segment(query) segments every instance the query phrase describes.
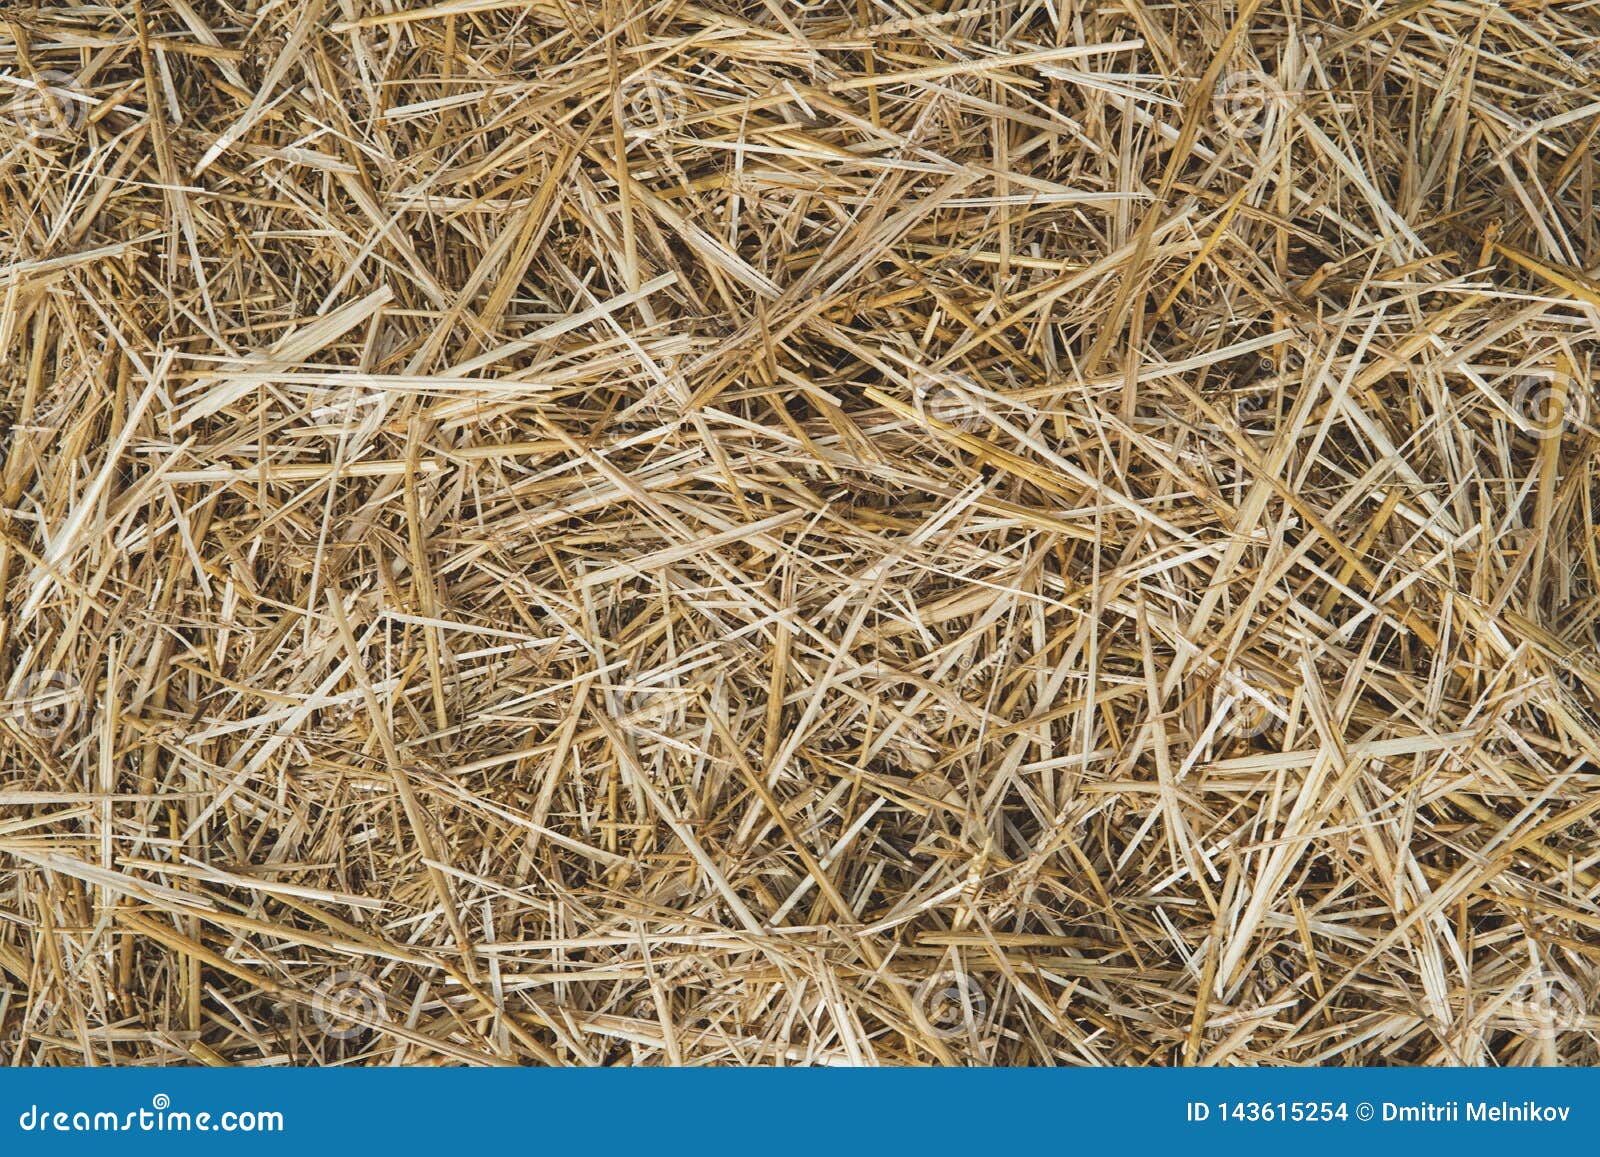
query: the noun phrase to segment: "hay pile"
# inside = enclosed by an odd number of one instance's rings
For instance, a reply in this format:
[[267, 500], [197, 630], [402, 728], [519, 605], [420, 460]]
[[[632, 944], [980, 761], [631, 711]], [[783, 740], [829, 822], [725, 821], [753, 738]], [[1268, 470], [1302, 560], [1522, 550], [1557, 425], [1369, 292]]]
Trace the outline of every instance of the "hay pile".
[[0, 311], [5, 447], [0, 555], [0, 1031], [11, 1064], [1594, 1064], [1598, 1059], [1600, 552], [1595, 526], [1600, 10], [1587, 3], [796, 0], [111, 0], [0, 11]]

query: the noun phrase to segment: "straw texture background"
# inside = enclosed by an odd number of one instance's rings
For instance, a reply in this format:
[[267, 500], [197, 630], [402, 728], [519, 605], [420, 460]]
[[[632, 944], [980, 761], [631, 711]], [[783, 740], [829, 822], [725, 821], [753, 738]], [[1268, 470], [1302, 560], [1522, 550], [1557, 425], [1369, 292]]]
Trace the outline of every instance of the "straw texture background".
[[11, 1], [0, 14], [0, 1057], [12, 1065], [1595, 1064], [1600, 973], [1600, 549], [1595, 524], [1600, 7], [1528, 0], [987, 0], [303, 0]]

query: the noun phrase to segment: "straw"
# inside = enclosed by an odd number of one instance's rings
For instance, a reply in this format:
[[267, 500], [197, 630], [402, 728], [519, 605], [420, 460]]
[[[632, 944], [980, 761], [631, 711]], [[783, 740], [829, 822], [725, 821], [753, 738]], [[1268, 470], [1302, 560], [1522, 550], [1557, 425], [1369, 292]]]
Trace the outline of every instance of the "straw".
[[11, 1065], [1498, 1065], [1599, 1063], [1600, 553], [1595, 522], [1600, 12], [1586, 3], [964, 0], [458, 0], [114, 1], [99, 6], [11, 6], [0, 21], [0, 1056]]

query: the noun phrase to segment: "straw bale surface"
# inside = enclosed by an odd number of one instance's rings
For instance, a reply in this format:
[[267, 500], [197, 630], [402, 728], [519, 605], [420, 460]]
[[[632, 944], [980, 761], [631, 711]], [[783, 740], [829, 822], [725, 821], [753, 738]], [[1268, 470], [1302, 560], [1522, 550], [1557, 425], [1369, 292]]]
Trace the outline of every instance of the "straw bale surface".
[[1600, 6], [1476, 0], [443, 0], [10, 0], [0, 11], [0, 1055], [12, 1065], [1595, 1064], [1600, 973], [1600, 543], [1596, 535]]

